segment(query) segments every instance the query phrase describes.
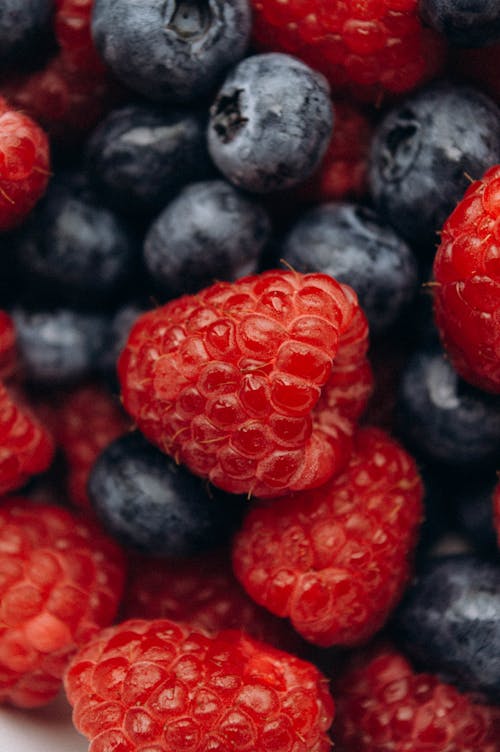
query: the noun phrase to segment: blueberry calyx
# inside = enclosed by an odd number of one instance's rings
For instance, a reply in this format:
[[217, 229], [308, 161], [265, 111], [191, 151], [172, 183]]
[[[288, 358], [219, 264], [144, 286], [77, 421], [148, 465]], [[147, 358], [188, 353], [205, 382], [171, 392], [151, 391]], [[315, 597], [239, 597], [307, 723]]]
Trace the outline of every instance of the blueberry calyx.
[[165, 7], [165, 13], [166, 29], [175, 33], [181, 40], [185, 40], [191, 42], [203, 37], [211, 27], [213, 19], [213, 15], [210, 4], [207, 0], [170, 0]]
[[404, 109], [399, 114], [391, 129], [386, 136], [386, 143], [381, 156], [381, 172], [385, 180], [390, 181], [399, 180], [404, 177], [414, 163], [420, 151], [421, 145], [421, 127], [415, 115], [411, 109]]
[[240, 99], [243, 89], [235, 89], [232, 93], [220, 95], [216, 100], [212, 108], [212, 126], [219, 137], [222, 143], [227, 144], [233, 140], [249, 120], [242, 116], [240, 106]]

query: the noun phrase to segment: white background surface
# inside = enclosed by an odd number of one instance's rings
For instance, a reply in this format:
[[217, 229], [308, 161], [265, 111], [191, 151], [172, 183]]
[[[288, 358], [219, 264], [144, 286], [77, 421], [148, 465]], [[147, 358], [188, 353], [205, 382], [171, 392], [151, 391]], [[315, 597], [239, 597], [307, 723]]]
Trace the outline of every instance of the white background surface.
[[88, 752], [88, 741], [75, 730], [71, 722], [71, 710], [62, 694], [53, 702], [44, 708], [33, 710], [21, 710], [5, 707], [0, 707], [0, 752]]

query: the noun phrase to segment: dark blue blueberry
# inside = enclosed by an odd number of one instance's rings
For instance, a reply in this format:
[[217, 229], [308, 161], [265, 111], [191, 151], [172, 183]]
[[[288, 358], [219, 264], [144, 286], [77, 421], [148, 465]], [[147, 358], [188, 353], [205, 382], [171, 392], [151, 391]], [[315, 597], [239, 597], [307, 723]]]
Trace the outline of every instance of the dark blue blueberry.
[[208, 135], [209, 152], [218, 168], [232, 183], [251, 192], [264, 193], [286, 188], [296, 184], [310, 175], [319, 163], [329, 143], [333, 124], [333, 114], [328, 83], [324, 77], [293, 57], [279, 53], [269, 53], [250, 57], [244, 60], [229, 73], [211, 108]]
[[493, 521], [493, 492], [498, 479], [494, 471], [460, 480], [453, 492], [453, 501], [456, 508], [455, 515], [457, 528], [474, 547], [478, 554], [497, 557], [500, 553]]
[[32, 312], [16, 308], [11, 312], [16, 327], [17, 343], [22, 371], [27, 380], [38, 385], [46, 386], [66, 384], [88, 377], [98, 370], [106, 337], [108, 322], [107, 318], [97, 315], [86, 314], [65, 309], [61, 309], [49, 312]]
[[230, 184], [220, 179], [192, 184], [183, 189], [154, 222], [145, 238], [144, 253], [146, 266], [158, 290], [167, 297], [176, 297], [182, 294], [195, 292], [217, 280], [233, 280], [257, 270], [261, 252], [270, 234], [270, 221], [264, 209], [256, 202], [242, 194]]
[[150, 99], [161, 102], [168, 101], [188, 102], [210, 93], [219, 82], [227, 69], [244, 55], [248, 44], [251, 27], [251, 14], [248, 0], [143, 0], [134, 3], [129, 0], [94, 0], [92, 31], [95, 43], [104, 60], [123, 83]]
[[118, 309], [114, 315], [107, 329], [105, 344], [100, 362], [100, 367], [112, 390], [119, 392], [120, 388], [118, 382], [116, 369], [118, 359], [125, 345], [132, 326], [140, 315], [151, 308], [138, 302], [131, 302]]
[[417, 664], [419, 669], [441, 675], [445, 680], [458, 685], [462, 690], [477, 692], [494, 701], [500, 700], [500, 567], [494, 563], [484, 561], [472, 555], [462, 555], [438, 557], [431, 560], [407, 592], [396, 615], [395, 626], [397, 638], [402, 647]]
[[405, 242], [399, 238], [391, 227], [384, 225], [373, 211], [357, 205], [345, 203], [327, 203], [311, 209], [294, 225], [284, 241], [282, 257], [297, 271], [326, 273], [341, 282], [349, 284], [358, 294], [360, 303], [366, 314], [372, 331], [378, 334], [385, 331], [395, 323], [414, 296], [417, 287], [418, 273], [415, 257]]
[[376, 131], [372, 144], [369, 171], [369, 183], [375, 205], [382, 217], [396, 228], [400, 234], [413, 244], [421, 246], [423, 253], [432, 254], [438, 241], [437, 233], [466, 190], [471, 179], [479, 179], [488, 167], [500, 161], [500, 110], [487, 96], [469, 87], [439, 82], [407, 98], [399, 104], [384, 118]]
[[18, 235], [15, 244], [17, 262], [23, 275], [39, 295], [44, 293], [58, 305], [80, 306], [91, 307], [110, 302], [120, 295], [135, 275], [140, 255], [140, 245], [135, 235], [124, 221], [110, 210], [102, 205], [102, 201], [89, 188], [80, 174], [63, 175], [52, 180], [46, 195]]
[[467, 47], [481, 47], [488, 44], [500, 41], [500, 3], [496, 0], [419, 0], [419, 12], [424, 22], [446, 36], [447, 40], [453, 45]]
[[152, 215], [161, 210], [176, 191], [186, 183], [207, 177], [213, 170], [207, 152], [205, 132], [206, 128], [205, 117], [187, 110], [163, 111], [154, 106], [138, 104], [130, 104], [112, 112], [102, 121], [89, 140], [86, 151], [86, 167], [94, 183], [106, 202], [123, 211]]
[[402, 373], [396, 411], [400, 433], [405, 442], [419, 455], [438, 463], [443, 463], [459, 471], [467, 471], [477, 466], [498, 463], [500, 459], [500, 397], [488, 394], [472, 387], [460, 379], [437, 344], [415, 352]]
[[108, 446], [96, 461], [90, 475], [88, 489], [93, 506], [108, 532], [123, 544], [150, 554], [172, 556], [189, 556], [227, 541], [241, 520], [242, 499], [209, 488], [205, 481], [193, 475], [150, 444], [138, 433], [123, 436]]
[[54, 0], [1, 0], [0, 5], [0, 66], [9, 66], [20, 63], [31, 62], [45, 43], [49, 35], [54, 9]]

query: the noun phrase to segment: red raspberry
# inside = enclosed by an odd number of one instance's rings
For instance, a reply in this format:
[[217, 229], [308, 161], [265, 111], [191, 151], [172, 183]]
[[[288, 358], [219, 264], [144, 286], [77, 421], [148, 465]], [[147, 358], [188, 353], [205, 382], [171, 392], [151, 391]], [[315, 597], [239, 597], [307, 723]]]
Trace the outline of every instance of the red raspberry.
[[54, 24], [55, 24], [55, 36], [62, 51], [62, 55], [68, 65], [76, 70], [97, 74], [102, 74], [106, 69], [94, 45], [91, 34], [91, 19], [94, 2], [90, 0], [56, 0]]
[[10, 375], [15, 364], [16, 335], [13, 322], [9, 315], [4, 311], [0, 309], [0, 378], [5, 378]]
[[104, 387], [98, 384], [81, 385], [64, 396], [57, 409], [56, 424], [56, 440], [63, 452], [68, 464], [68, 475], [67, 479], [69, 496], [72, 503], [87, 510], [91, 507], [87, 492], [87, 482], [90, 471], [99, 454], [115, 439], [127, 431], [129, 423], [119, 404]]
[[389, 750], [401, 752], [499, 752], [500, 709], [478, 704], [471, 698], [432, 675], [414, 672], [404, 656], [388, 645], [367, 653], [357, 655], [336, 686], [337, 714], [332, 737], [341, 752], [385, 752]]
[[217, 550], [186, 559], [167, 559], [137, 558], [131, 568], [132, 573], [127, 590], [124, 613], [127, 618], [165, 619], [188, 623], [193, 627], [213, 633], [226, 629], [242, 629], [249, 635], [289, 652], [297, 652], [300, 641], [286, 621], [275, 617], [251, 600], [233, 575], [229, 553], [224, 550]]
[[460, 202], [445, 223], [441, 235], [441, 242], [434, 261], [434, 275], [436, 283], [434, 290], [434, 309], [436, 322], [441, 338], [454, 367], [462, 378], [478, 387], [491, 392], [500, 393], [500, 257], [498, 253], [498, 244], [500, 240], [500, 164], [487, 170], [482, 179], [471, 184]]
[[49, 702], [60, 689], [62, 676], [69, 660], [79, 644], [83, 644], [101, 628], [111, 623], [118, 606], [124, 582], [124, 558], [118, 546], [95, 527], [76, 518], [67, 511], [56, 506], [33, 503], [26, 499], [10, 498], [0, 506], [0, 701], [23, 707], [35, 707]]
[[0, 495], [21, 487], [32, 475], [42, 472], [48, 468], [52, 460], [54, 452], [53, 440], [50, 434], [27, 408], [18, 404], [7, 390], [4, 385], [0, 383]]
[[21, 223], [45, 191], [50, 171], [49, 146], [46, 134], [32, 119], [23, 113], [13, 110], [4, 98], [0, 98], [0, 231], [9, 230]]
[[118, 363], [124, 404], [148, 439], [199, 475], [227, 491], [274, 498], [288, 491], [319, 485], [341, 469], [349, 457], [352, 431], [370, 393], [371, 373], [366, 357], [368, 328], [353, 290], [322, 274], [302, 275], [294, 272], [272, 271], [227, 283], [218, 283], [196, 295], [186, 295], [138, 318]]
[[351, 646], [366, 640], [381, 628], [402, 594], [410, 575], [410, 562], [423, 513], [422, 504], [423, 487], [413, 460], [398, 444], [378, 428], [361, 428], [356, 435], [353, 456], [342, 475], [318, 489], [289, 496], [270, 505], [256, 506], [250, 511], [234, 541], [233, 560], [235, 574], [252, 597], [276, 615], [289, 617], [294, 627], [306, 640], [323, 647], [334, 645]]
[[326, 752], [332, 747], [327, 732], [333, 718], [333, 703], [328, 691], [326, 680], [313, 665], [250, 638], [235, 630], [224, 631], [215, 636], [166, 620], [149, 621], [132, 620], [104, 631], [78, 653], [72, 662], [65, 681], [69, 701], [74, 706], [73, 717], [76, 727], [91, 740], [91, 752], [236, 752]]
[[329, 0], [294, 0], [290, 3], [279, 0], [251, 0], [254, 11], [254, 43], [259, 50], [281, 51], [296, 55], [328, 78], [334, 92], [345, 91], [365, 100], [378, 101], [384, 93], [397, 94], [409, 91], [440, 71], [444, 63], [445, 55], [444, 40], [435, 32], [422, 26], [418, 16], [418, 0], [337, 0], [333, 3]]

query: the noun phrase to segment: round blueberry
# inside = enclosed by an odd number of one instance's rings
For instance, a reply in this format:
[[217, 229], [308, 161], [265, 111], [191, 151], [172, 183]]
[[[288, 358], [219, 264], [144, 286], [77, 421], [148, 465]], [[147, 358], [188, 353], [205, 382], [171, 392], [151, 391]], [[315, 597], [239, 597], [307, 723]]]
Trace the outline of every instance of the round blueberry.
[[210, 489], [205, 481], [193, 475], [150, 444], [138, 433], [126, 435], [112, 442], [97, 459], [91, 472], [88, 485], [89, 495], [95, 510], [109, 533], [125, 545], [150, 554], [170, 556], [189, 556], [227, 541], [240, 519], [242, 507], [241, 499]]
[[91, 307], [109, 302], [119, 295], [133, 277], [140, 258], [140, 246], [134, 234], [124, 220], [102, 205], [102, 201], [89, 188], [81, 174], [62, 174], [52, 181], [46, 195], [19, 233], [15, 241], [15, 250], [18, 265], [24, 277], [39, 294], [45, 293], [55, 299], [56, 303], [82, 307]]
[[395, 624], [397, 637], [403, 648], [417, 663], [421, 670], [439, 674], [447, 681], [457, 684], [462, 690], [482, 693], [492, 701], [500, 700], [500, 566], [492, 562], [487, 562], [468, 554], [432, 558], [408, 591], [398, 611]]
[[431, 345], [417, 351], [409, 361], [402, 375], [397, 404], [397, 414], [400, 434], [416, 453], [436, 462], [444, 463], [457, 469], [467, 470], [479, 465], [497, 463], [500, 456], [500, 397], [488, 394], [470, 386], [460, 379], [438, 345]]
[[211, 108], [208, 135], [209, 152], [218, 168], [232, 183], [251, 192], [264, 193], [289, 187], [307, 178], [318, 165], [329, 143], [333, 124], [333, 114], [328, 83], [325, 78], [294, 57], [278, 52], [247, 57], [229, 73]]
[[86, 150], [86, 168], [99, 192], [108, 203], [123, 211], [153, 215], [162, 209], [175, 192], [188, 182], [207, 177], [212, 170], [207, 152], [205, 132], [206, 128], [205, 117], [200, 114], [186, 110], [164, 111], [152, 105], [142, 104], [130, 104], [111, 112], [100, 124], [89, 139]]
[[387, 114], [376, 130], [372, 144], [369, 168], [370, 190], [377, 209], [382, 217], [396, 228], [399, 233], [411, 243], [421, 246], [423, 254], [433, 255], [438, 239], [437, 233], [473, 179], [479, 179], [487, 168], [500, 162], [500, 110], [488, 97], [470, 87], [439, 82], [405, 99]]
[[16, 340], [22, 372], [29, 381], [42, 386], [60, 385], [83, 379], [95, 373], [98, 368], [105, 341], [108, 322], [106, 317], [63, 309], [47, 312], [33, 312], [17, 308], [11, 311], [16, 330]]
[[467, 47], [479, 47], [500, 41], [500, 3], [496, 0], [419, 0], [419, 12], [424, 22], [444, 35], [452, 45]]
[[270, 234], [270, 221], [264, 209], [256, 202], [242, 194], [225, 181], [216, 180], [197, 183], [188, 186], [169, 204], [152, 225], [145, 239], [144, 254], [146, 265], [158, 289], [167, 297], [175, 297], [185, 293], [193, 293], [217, 280], [232, 280], [256, 271], [259, 263], [260, 254]]
[[95, 43], [104, 60], [123, 83], [150, 99], [161, 102], [169, 101], [188, 102], [207, 94], [217, 85], [227, 69], [244, 55], [248, 44], [251, 25], [251, 14], [248, 0], [142, 0], [138, 3], [127, 0], [94, 0], [92, 31]]
[[0, 4], [0, 66], [24, 63], [28, 59], [33, 60], [38, 50], [47, 40], [51, 26], [54, 9], [54, 0], [3, 0]]
[[414, 296], [418, 281], [418, 272], [415, 257], [406, 243], [398, 237], [392, 228], [382, 223], [374, 212], [367, 208], [347, 203], [327, 203], [311, 209], [294, 225], [284, 241], [282, 257], [295, 269], [302, 272], [322, 272], [350, 285], [357, 292], [361, 306], [366, 314], [372, 331], [376, 333], [382, 333], [395, 323]]

